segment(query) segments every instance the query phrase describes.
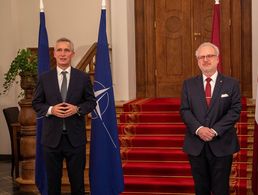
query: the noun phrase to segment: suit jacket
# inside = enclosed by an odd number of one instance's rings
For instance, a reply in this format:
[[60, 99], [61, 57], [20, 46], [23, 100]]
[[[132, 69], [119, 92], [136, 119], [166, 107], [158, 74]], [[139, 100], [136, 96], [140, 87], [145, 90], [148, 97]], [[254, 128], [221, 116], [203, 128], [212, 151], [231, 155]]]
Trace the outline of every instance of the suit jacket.
[[[96, 104], [96, 100], [93, 91], [91, 82], [89, 76], [85, 73], [75, 68], [71, 68], [70, 79], [67, 93], [66, 102], [80, 107], [80, 112], [64, 119], [65, 121], [67, 131], [70, 142], [75, 147], [82, 145], [86, 143], [85, 119], [85, 115], [90, 112], [95, 108]], [[41, 75], [37, 84], [34, 97], [32, 103], [33, 107], [37, 113], [37, 117], [43, 117], [43, 121], [42, 138], [41, 140], [42, 144], [51, 147], [56, 147], [59, 143], [61, 138], [62, 132], [63, 119], [52, 115], [46, 116], [49, 107], [63, 102], [62, 99], [58, 83], [57, 70], [53, 69], [48, 72]]]
[[195, 133], [199, 126], [203, 126], [212, 128], [219, 134], [215, 138], [208, 143], [214, 155], [220, 157], [233, 154], [240, 149], [236, 132], [235, 123], [239, 120], [241, 109], [241, 98], [239, 85], [238, 81], [232, 78], [224, 76], [219, 73], [217, 77], [209, 108], [206, 103], [206, 102], [202, 75], [184, 81], [181, 100], [180, 114], [187, 127], [184, 143], [183, 150], [190, 155], [198, 156], [204, 147], [205, 142], [198, 137]]

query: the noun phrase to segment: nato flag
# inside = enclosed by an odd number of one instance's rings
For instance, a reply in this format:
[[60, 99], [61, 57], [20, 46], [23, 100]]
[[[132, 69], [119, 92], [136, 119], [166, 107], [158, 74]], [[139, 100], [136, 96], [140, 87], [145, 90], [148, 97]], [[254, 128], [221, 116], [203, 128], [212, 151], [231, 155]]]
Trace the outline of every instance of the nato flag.
[[92, 113], [92, 127], [91, 132], [90, 155], [90, 185], [91, 195], [118, 195], [124, 190], [124, 183], [122, 167], [120, 155], [120, 150], [118, 136], [118, 132], [114, 98], [110, 65], [108, 45], [106, 31], [106, 10], [102, 8], [100, 23], [98, 41], [97, 45], [96, 64], [95, 73], [94, 90], [97, 101], [96, 109]]
[[[35, 182], [41, 195], [46, 195], [48, 194], [47, 183], [47, 177], [45, 165], [43, 157], [42, 145], [41, 144], [42, 124], [43, 123], [42, 118], [38, 117], [37, 120], [36, 141], [36, 149], [35, 170]], [[44, 12], [40, 12], [40, 26], [39, 30], [38, 51], [38, 75], [40, 75], [44, 72], [49, 70], [50, 68], [50, 62], [49, 51], [48, 40], [47, 31], [45, 25], [45, 16]]]

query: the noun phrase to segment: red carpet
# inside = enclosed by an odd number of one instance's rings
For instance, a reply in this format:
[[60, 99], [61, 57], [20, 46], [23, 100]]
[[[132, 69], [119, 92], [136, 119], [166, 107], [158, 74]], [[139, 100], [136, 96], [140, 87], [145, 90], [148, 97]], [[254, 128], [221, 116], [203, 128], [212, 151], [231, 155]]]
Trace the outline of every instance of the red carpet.
[[[165, 112], [160, 112], [154, 111], [156, 112], [131, 112], [133, 113], [128, 112], [122, 113], [120, 116], [120, 122], [127, 123], [180, 123], [178, 122], [182, 123], [182, 121], [179, 112], [173, 112], [169, 111]], [[246, 122], [247, 120], [247, 111], [242, 111], [240, 117], [239, 122]]]
[[[187, 162], [182, 161], [182, 162], [178, 161], [174, 161], [152, 162], [146, 162], [142, 161], [140, 162], [134, 161], [136, 162], [131, 162], [124, 164], [124, 174], [127, 175], [140, 175], [144, 176], [148, 175], [159, 176], [159, 175], [166, 176], [191, 176], [191, 172], [189, 163], [186, 161]], [[238, 171], [238, 176], [242, 177], [246, 177], [247, 175], [247, 165], [245, 164], [239, 163], [235, 163], [233, 169], [232, 167], [232, 171]]]
[[[180, 100], [173, 98], [163, 98], [149, 99], [139, 99], [131, 101], [123, 106], [124, 112], [120, 114], [119, 131], [119, 136], [121, 147], [121, 155], [123, 160], [123, 164], [125, 183], [125, 192], [121, 195], [152, 195], [150, 194], [161, 195], [168, 194], [172, 195], [194, 194], [194, 187], [187, 156], [182, 150], [184, 135], [186, 128], [181, 119], [179, 112]], [[250, 190], [251, 161], [252, 157], [250, 150], [252, 147], [252, 138], [249, 134], [247, 119], [248, 115], [246, 104], [246, 99], [242, 99], [243, 109], [239, 122], [236, 126], [238, 131], [239, 139], [241, 147], [241, 151], [234, 155], [234, 162], [232, 167], [231, 180], [231, 194], [240, 195], [247, 195]]]
[[[172, 148], [166, 147], [162, 148], [150, 147], [146, 148], [142, 147], [142, 148], [133, 147], [127, 148], [123, 145], [121, 149], [122, 156], [123, 160], [132, 161], [130, 160], [137, 161], [186, 161], [188, 160], [187, 155], [183, 152], [181, 148]], [[234, 155], [235, 161], [244, 163], [249, 160], [248, 151], [247, 149], [242, 149], [240, 152]]]
[[[152, 135], [151, 139], [150, 136], [151, 135], [146, 136], [140, 135], [135, 136], [131, 135], [130, 136], [124, 135], [126, 136], [120, 136], [120, 140], [122, 140], [124, 145], [125, 143], [127, 147], [177, 147], [181, 145], [182, 147], [184, 138], [183, 135]], [[240, 142], [240, 146], [243, 148], [247, 148], [249, 145], [248, 138], [249, 137], [240, 135], [239, 138]]]
[[[125, 184], [126, 182], [125, 191], [128, 192], [137, 192], [144, 192], [145, 195], [152, 193], [156, 194], [156, 193], [160, 194], [161, 193], [173, 194], [188, 193], [194, 193], [194, 188], [193, 181], [191, 177], [157, 177], [151, 176], [145, 177], [131, 176], [125, 176]], [[236, 178], [234, 182], [232, 183], [231, 184], [231, 194], [237, 194], [242, 195], [247, 194], [246, 189], [245, 189], [247, 185], [247, 181], [246, 179]], [[123, 195], [126, 193], [122, 193]]]
[[[180, 99], [178, 98], [145, 98], [143, 99], [137, 99], [129, 102], [124, 105], [124, 112], [131, 112], [154, 111], [179, 111], [180, 103]], [[246, 98], [242, 98], [242, 110], [245, 111], [247, 110]]]
[[[119, 126], [119, 132], [120, 134], [137, 135], [151, 134], [162, 135], [176, 134], [183, 135], [185, 132], [186, 128], [184, 124], [182, 123], [177, 123], [175, 124], [171, 123], [165, 124], [147, 123], [143, 123], [139, 124], [135, 123], [136, 124], [126, 123], [120, 123]], [[237, 130], [239, 135], [247, 135], [248, 128], [248, 124], [246, 123], [237, 123]]]

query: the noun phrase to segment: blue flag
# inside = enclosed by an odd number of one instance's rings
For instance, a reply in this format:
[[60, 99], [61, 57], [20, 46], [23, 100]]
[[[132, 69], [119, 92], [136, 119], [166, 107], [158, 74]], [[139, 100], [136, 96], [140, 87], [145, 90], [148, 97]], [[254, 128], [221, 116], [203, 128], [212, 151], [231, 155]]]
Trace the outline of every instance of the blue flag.
[[[35, 170], [35, 182], [41, 195], [47, 195], [48, 193], [47, 181], [47, 177], [45, 165], [43, 157], [43, 149], [41, 143], [42, 125], [43, 121], [41, 117], [37, 119], [36, 141], [36, 149]], [[40, 26], [39, 30], [38, 51], [38, 75], [40, 75], [44, 72], [50, 70], [50, 58], [49, 53], [48, 38], [47, 31], [45, 25], [45, 16], [44, 12], [40, 12]]]
[[97, 99], [97, 104], [96, 108], [92, 113], [91, 143], [90, 144], [90, 183], [91, 195], [118, 195], [124, 190], [124, 183], [122, 165], [120, 155], [120, 149], [118, 137], [118, 132], [116, 115], [111, 72], [110, 65], [109, 52], [106, 31], [106, 10], [102, 9], [101, 15], [97, 48], [94, 87], [95, 95]]

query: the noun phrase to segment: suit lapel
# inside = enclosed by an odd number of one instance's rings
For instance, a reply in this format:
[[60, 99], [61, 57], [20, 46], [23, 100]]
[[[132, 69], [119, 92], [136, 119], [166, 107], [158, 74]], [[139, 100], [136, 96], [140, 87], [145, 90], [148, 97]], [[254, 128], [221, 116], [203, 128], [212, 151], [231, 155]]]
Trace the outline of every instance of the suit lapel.
[[71, 97], [74, 86], [76, 84], [74, 80], [75, 76], [74, 74], [75, 74], [73, 67], [71, 67], [70, 78], [68, 89], [67, 94], [66, 100], [67, 100]]
[[53, 72], [52, 70], [49, 80], [50, 78], [50, 83], [52, 84], [51, 89], [52, 90], [56, 92], [56, 95], [61, 102], [62, 102], [62, 99], [59, 87], [57, 75], [57, 70], [55, 69], [57, 68], [53, 69]]
[[198, 87], [196, 91], [201, 93], [199, 93], [200, 95], [200, 102], [203, 102], [204, 103], [204, 107], [208, 108], [207, 107], [205, 93], [204, 88], [203, 79], [202, 75], [201, 75], [197, 77], [197, 82], [198, 82], [196, 86]]

